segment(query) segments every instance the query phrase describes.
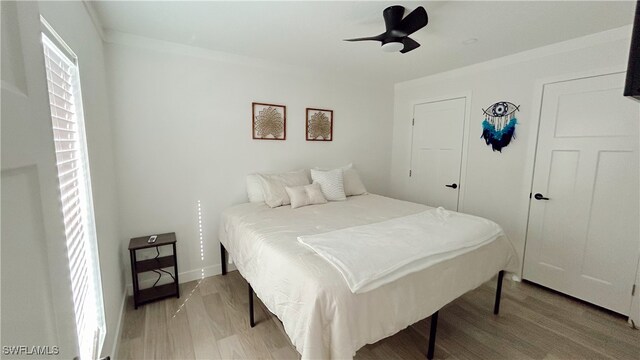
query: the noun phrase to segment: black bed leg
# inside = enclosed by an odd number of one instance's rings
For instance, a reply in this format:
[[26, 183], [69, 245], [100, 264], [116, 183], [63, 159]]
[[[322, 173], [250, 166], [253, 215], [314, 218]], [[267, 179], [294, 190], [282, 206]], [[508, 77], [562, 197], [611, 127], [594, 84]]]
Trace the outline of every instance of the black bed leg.
[[501, 296], [501, 292], [502, 286], [503, 281], [504, 271], [500, 271], [498, 274], [497, 286], [496, 291], [494, 309], [494, 314], [498, 314], [499, 312]]
[[428, 360], [432, 360], [434, 356], [435, 346], [436, 334], [438, 318], [438, 312], [436, 311], [431, 317], [431, 322], [429, 339], [427, 357]]
[[223, 244], [221, 242], [220, 245], [221, 263], [222, 275], [226, 275], [227, 271], [226, 254], [226, 250]]
[[250, 326], [253, 328], [255, 326], [254, 313], [254, 292], [250, 284], [248, 285], [249, 293], [249, 312]]

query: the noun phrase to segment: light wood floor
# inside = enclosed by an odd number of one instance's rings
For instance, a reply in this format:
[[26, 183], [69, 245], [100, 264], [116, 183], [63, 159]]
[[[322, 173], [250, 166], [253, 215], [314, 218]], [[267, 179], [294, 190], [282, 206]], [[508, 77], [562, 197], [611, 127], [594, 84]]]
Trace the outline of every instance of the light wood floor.
[[[640, 331], [631, 329], [623, 318], [575, 300], [527, 283], [517, 283], [504, 279], [500, 316], [492, 315], [495, 281], [490, 282], [456, 300], [442, 309], [439, 317], [435, 358], [459, 359], [640, 359]], [[276, 317], [266, 311], [260, 302], [256, 300], [256, 327], [252, 329], [248, 324], [248, 306], [247, 283], [235, 270], [224, 276], [216, 276], [181, 285], [181, 298], [161, 301], [133, 309], [132, 298], [128, 301], [117, 359], [298, 359], [299, 355], [289, 341]], [[427, 318], [394, 335], [357, 351], [356, 359], [425, 359], [429, 322]]]

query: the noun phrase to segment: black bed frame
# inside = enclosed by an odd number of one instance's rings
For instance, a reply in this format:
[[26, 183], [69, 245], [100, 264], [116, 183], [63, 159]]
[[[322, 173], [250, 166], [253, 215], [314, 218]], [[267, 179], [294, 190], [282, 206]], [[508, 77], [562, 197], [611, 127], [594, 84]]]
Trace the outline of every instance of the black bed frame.
[[[437, 311], [431, 315], [431, 319], [430, 332], [428, 344], [427, 357], [428, 360], [432, 360], [434, 356], [436, 335], [438, 316], [438, 311]], [[494, 309], [493, 313], [496, 315], [499, 313], [502, 285], [504, 275], [504, 271], [498, 271], [497, 285], [495, 297]], [[255, 326], [254, 309], [254, 291], [250, 284], [248, 284], [249, 306], [249, 320], [251, 328]], [[221, 262], [222, 270], [222, 275], [226, 275], [227, 271], [226, 256], [226, 248], [220, 243]]]

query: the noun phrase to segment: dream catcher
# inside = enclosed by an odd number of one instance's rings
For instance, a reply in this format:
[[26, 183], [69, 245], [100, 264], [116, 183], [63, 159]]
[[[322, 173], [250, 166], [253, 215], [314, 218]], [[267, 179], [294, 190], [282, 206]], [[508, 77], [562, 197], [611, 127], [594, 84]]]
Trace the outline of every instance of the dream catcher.
[[498, 102], [483, 110], [485, 118], [482, 124], [483, 132], [481, 137], [485, 140], [486, 144], [492, 146], [493, 151], [497, 151], [501, 152], [502, 148], [508, 146], [512, 139], [515, 138], [515, 129], [517, 122], [515, 112], [519, 111], [519, 106], [509, 102]]

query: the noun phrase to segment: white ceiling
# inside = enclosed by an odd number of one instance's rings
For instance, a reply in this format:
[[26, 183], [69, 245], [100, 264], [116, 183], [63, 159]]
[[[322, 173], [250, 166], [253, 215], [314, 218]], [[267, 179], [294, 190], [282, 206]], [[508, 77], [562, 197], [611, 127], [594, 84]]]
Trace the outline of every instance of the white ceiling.
[[[429, 14], [429, 25], [410, 36], [423, 46], [406, 54], [382, 52], [378, 42], [347, 43], [341, 40], [347, 38], [376, 35], [384, 31], [383, 8], [397, 3], [369, 1], [345, 2], [212, 2], [100, 1], [92, 3], [105, 29], [214, 50], [343, 74], [356, 74], [391, 82], [398, 82], [440, 72], [545, 45], [630, 24], [633, 20], [635, 1], [610, 2], [528, 1], [512, 2], [446, 1], [398, 2], [410, 10], [422, 4]], [[472, 38], [479, 39], [474, 44], [464, 45], [464, 41]]]

